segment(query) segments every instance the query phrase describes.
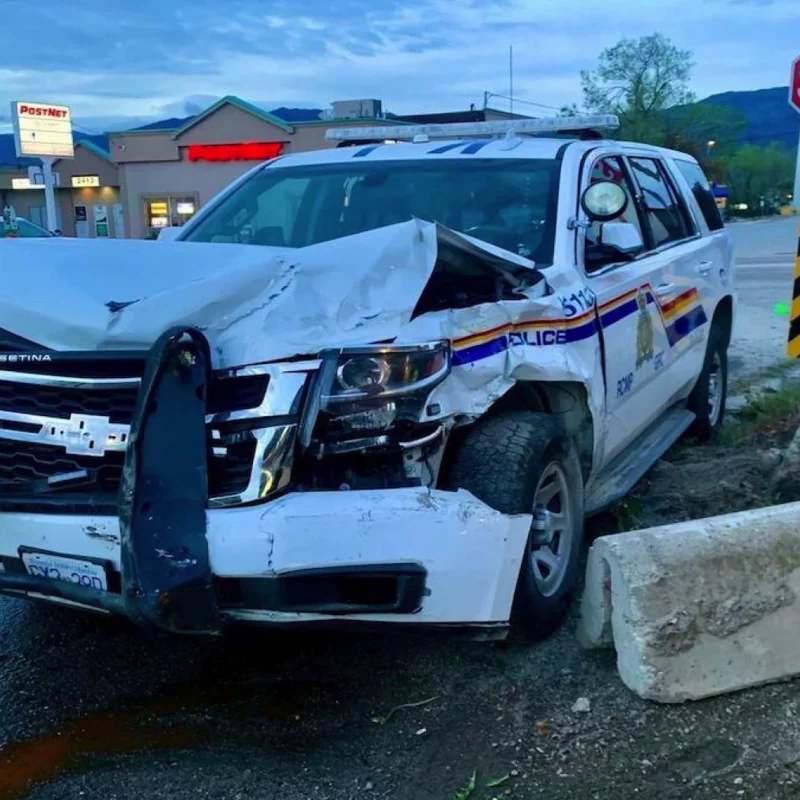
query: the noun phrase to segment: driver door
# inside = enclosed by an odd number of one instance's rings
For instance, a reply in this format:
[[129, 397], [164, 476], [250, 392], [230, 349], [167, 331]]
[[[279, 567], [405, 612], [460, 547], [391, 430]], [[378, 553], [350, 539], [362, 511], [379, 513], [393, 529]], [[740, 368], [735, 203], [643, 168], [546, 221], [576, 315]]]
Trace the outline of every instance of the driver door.
[[605, 358], [607, 423], [605, 427], [605, 459], [611, 459], [644, 431], [664, 411], [668, 396], [667, 376], [670, 351], [668, 336], [656, 301], [658, 289], [664, 282], [662, 261], [646, 251], [647, 234], [636, 200], [636, 187], [622, 154], [608, 154], [594, 157], [587, 167], [584, 187], [599, 180], [611, 180], [625, 187], [628, 202], [626, 208], [613, 222], [625, 222], [634, 225], [642, 237], [643, 251], [632, 260], [626, 258], [593, 260], [592, 246], [602, 241], [602, 223], [592, 223], [584, 239], [583, 260], [588, 284], [596, 295], [599, 319], [603, 334]]

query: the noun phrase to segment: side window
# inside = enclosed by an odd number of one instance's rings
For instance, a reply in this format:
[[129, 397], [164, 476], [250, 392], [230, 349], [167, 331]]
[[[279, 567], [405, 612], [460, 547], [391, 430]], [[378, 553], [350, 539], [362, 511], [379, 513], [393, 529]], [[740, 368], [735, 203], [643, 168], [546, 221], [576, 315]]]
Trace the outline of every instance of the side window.
[[689, 185], [706, 222], [711, 231], [722, 229], [724, 224], [710, 185], [700, 166], [694, 163], [678, 160], [674, 162]]
[[657, 248], [669, 243], [681, 241], [691, 235], [681, 208], [659, 161], [647, 158], [630, 157], [629, 161], [634, 178], [638, 184], [647, 221], [652, 234], [653, 246]]

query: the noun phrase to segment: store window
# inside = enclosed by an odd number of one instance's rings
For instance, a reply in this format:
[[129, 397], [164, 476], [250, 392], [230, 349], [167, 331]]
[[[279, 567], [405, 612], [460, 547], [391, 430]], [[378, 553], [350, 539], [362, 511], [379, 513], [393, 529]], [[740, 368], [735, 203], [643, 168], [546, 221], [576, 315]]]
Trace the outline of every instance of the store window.
[[145, 221], [149, 238], [155, 238], [161, 229], [168, 227], [179, 227], [183, 225], [195, 214], [199, 207], [197, 197], [193, 195], [171, 195], [158, 197], [149, 197], [145, 199]]

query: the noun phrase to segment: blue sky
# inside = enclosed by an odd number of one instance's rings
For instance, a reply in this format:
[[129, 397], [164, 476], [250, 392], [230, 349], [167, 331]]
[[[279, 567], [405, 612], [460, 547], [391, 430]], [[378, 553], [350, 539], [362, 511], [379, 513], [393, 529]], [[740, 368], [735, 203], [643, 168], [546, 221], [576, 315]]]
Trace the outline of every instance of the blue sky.
[[[0, 0], [0, 127], [6, 122], [11, 98], [69, 103], [76, 121], [93, 130], [115, 129], [165, 116], [190, 114], [228, 93], [268, 107], [282, 104], [323, 107], [335, 99], [377, 97], [394, 113], [458, 109], [482, 103], [484, 91], [508, 94], [508, 46], [514, 45], [515, 96], [549, 106], [581, 101], [579, 70], [593, 67], [600, 51], [625, 36], [636, 37], [660, 30], [678, 45], [693, 51], [696, 63], [692, 88], [700, 97], [730, 89], [754, 89], [787, 84], [790, 61], [800, 53], [800, 0], [80, 0]], [[492, 104], [507, 108], [507, 101], [497, 99]]]

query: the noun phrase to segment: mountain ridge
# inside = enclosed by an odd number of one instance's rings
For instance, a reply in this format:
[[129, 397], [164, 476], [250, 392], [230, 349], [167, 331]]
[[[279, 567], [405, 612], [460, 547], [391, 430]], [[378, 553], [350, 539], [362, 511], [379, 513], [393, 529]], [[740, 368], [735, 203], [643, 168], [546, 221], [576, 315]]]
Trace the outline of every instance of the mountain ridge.
[[778, 142], [792, 150], [797, 147], [800, 130], [800, 115], [788, 103], [789, 87], [787, 86], [747, 91], [730, 91], [714, 94], [699, 101], [698, 105], [714, 105], [727, 107], [739, 111], [746, 120], [746, 127], [740, 139], [742, 143], [764, 146], [772, 142]]

